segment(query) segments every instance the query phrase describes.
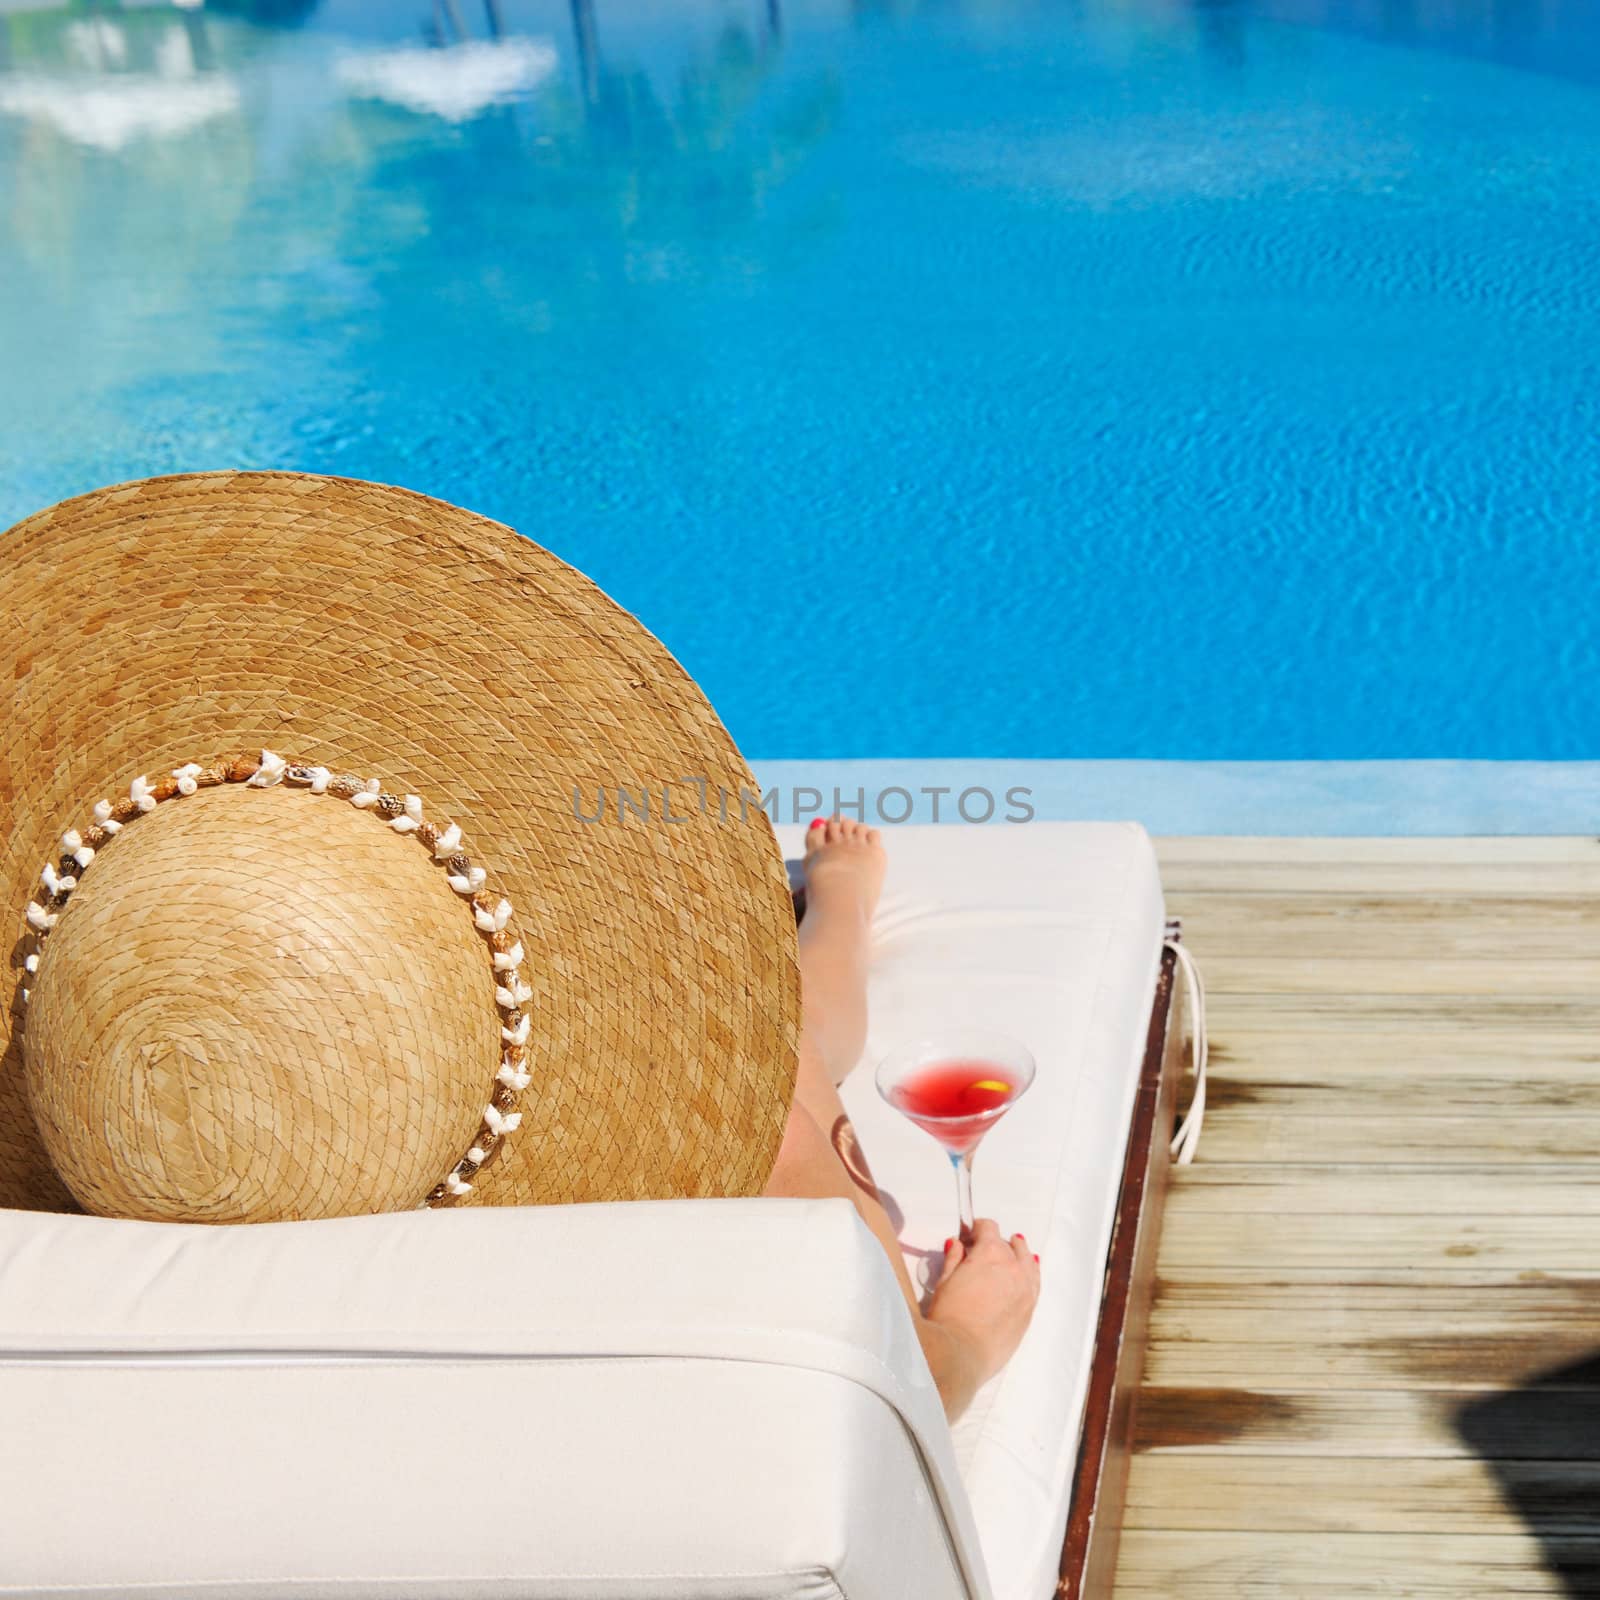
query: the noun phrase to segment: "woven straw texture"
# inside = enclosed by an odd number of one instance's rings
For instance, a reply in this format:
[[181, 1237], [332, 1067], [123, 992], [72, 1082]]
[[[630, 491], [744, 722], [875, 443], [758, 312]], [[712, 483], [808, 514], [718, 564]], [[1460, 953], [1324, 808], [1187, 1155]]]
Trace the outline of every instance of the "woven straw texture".
[[[793, 1087], [800, 1011], [793, 917], [781, 860], [765, 815], [736, 801], [753, 780], [703, 696], [656, 639], [573, 569], [506, 527], [411, 492], [347, 480], [272, 473], [220, 473], [145, 480], [66, 501], [0, 536], [0, 665], [14, 689], [0, 787], [8, 827], [0, 867], [15, 932], [0, 1088], [0, 1205], [161, 1215], [137, 1180], [149, 1170], [198, 1218], [330, 1215], [415, 1205], [462, 1153], [493, 1084], [499, 1032], [488, 951], [425, 850], [334, 797], [229, 786], [166, 802], [104, 847], [50, 935], [29, 1008], [22, 1008], [23, 913], [64, 830], [85, 825], [94, 802], [191, 761], [265, 747], [422, 796], [430, 819], [460, 823], [467, 852], [514, 907], [532, 1021], [522, 1127], [501, 1143], [459, 1203], [507, 1204], [755, 1194], [771, 1171]], [[616, 816], [617, 787], [653, 793], [649, 818]], [[96, 1173], [95, 1141], [118, 1145], [117, 1174]], [[714, 804], [692, 804], [701, 779]]]

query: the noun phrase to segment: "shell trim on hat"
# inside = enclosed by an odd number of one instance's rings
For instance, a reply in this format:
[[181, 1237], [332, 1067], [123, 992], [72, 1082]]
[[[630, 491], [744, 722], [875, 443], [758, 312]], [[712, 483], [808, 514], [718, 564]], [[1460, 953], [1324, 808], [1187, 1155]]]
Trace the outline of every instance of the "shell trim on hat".
[[[379, 779], [340, 774], [262, 749], [257, 756], [243, 755], [206, 763], [188, 762], [152, 784], [145, 773], [132, 779], [126, 799], [97, 801], [92, 811], [93, 821], [85, 830], [69, 829], [62, 835], [60, 859], [46, 862], [38, 878], [45, 893], [26, 907], [25, 920], [34, 942], [22, 965], [30, 977], [40, 970], [41, 954], [80, 879], [96, 857], [127, 824], [169, 800], [230, 782], [264, 789], [286, 784], [342, 799], [384, 821], [395, 833], [414, 836], [446, 870], [446, 882], [468, 901], [477, 930], [486, 936], [491, 949], [495, 1002], [501, 1013], [502, 1056], [491, 1095], [469, 1149], [422, 1201], [419, 1208], [429, 1208], [472, 1192], [471, 1177], [522, 1123], [515, 1099], [532, 1081], [525, 1060], [532, 1019], [524, 1008], [534, 995], [519, 973], [525, 951], [512, 926], [513, 908], [508, 900], [484, 892], [488, 874], [461, 850], [462, 831], [453, 821], [440, 825], [424, 819], [422, 799], [413, 794], [398, 796], [384, 791]], [[30, 989], [22, 987], [18, 996], [25, 1006]]]

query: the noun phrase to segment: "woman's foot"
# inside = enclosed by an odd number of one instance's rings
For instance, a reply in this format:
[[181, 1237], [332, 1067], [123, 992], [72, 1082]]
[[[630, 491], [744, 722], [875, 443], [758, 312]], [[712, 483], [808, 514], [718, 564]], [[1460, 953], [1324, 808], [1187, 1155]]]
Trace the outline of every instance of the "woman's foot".
[[943, 1360], [932, 1364], [948, 1414], [954, 1420], [978, 1389], [1003, 1367], [1017, 1348], [1029, 1324], [1039, 1295], [1040, 1273], [1038, 1259], [1020, 1234], [1005, 1239], [992, 1219], [977, 1220], [970, 1244], [953, 1239], [947, 1243], [942, 1274], [925, 1314], [927, 1322], [944, 1343]]
[[803, 999], [802, 1025], [833, 1086], [841, 1082], [859, 1060], [865, 1041], [867, 1016], [866, 989], [870, 923], [881, 891], [887, 858], [876, 830], [856, 821], [836, 818], [815, 820], [805, 835], [806, 910], [798, 933]]
[[886, 855], [877, 830], [857, 821], [837, 817], [814, 820], [805, 834], [806, 922], [816, 915], [821, 923], [842, 917], [858, 923], [869, 923], [877, 904], [886, 870]]

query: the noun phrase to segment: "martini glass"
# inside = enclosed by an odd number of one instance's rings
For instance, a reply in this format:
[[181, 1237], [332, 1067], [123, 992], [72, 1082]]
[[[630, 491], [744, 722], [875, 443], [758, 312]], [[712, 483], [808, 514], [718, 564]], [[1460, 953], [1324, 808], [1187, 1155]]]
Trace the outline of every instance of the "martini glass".
[[974, 1221], [971, 1174], [974, 1154], [985, 1134], [1032, 1084], [1036, 1063], [1026, 1047], [1002, 1033], [972, 1028], [946, 1031], [915, 1041], [884, 1056], [876, 1069], [876, 1084], [881, 1097], [944, 1147], [955, 1173], [961, 1239], [970, 1241]]

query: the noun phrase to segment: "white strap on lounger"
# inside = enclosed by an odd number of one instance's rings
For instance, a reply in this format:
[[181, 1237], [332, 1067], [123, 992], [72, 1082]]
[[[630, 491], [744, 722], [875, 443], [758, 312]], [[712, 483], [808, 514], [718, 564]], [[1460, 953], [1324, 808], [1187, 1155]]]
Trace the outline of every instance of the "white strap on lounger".
[[1195, 1085], [1189, 1109], [1171, 1143], [1171, 1155], [1178, 1165], [1192, 1164], [1202, 1130], [1205, 1109], [1208, 1054], [1205, 989], [1198, 967], [1179, 937], [1175, 935], [1167, 938], [1165, 943], [1174, 953], [1185, 980], [1192, 1019], [1193, 1057]]

